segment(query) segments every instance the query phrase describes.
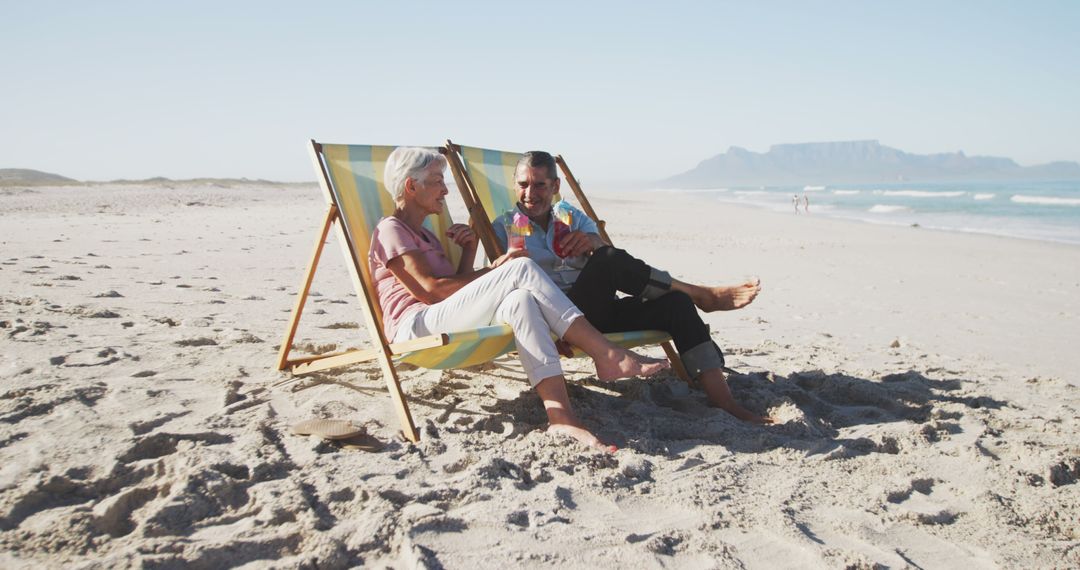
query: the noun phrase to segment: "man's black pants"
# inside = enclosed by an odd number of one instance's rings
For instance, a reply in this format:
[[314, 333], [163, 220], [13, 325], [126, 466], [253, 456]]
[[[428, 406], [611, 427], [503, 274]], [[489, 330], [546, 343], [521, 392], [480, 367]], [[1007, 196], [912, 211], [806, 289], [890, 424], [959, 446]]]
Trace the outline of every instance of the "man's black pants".
[[[568, 292], [568, 296], [583, 312], [592, 325], [604, 333], [640, 330], [661, 330], [671, 335], [677, 350], [685, 357], [689, 351], [701, 352], [703, 343], [710, 343], [719, 354], [721, 350], [712, 343], [708, 327], [702, 320], [689, 296], [679, 291], [670, 291], [653, 299], [645, 300], [639, 297], [649, 284], [653, 274], [651, 266], [620, 249], [606, 246], [594, 251], [580, 275]], [[631, 296], [622, 298], [616, 296], [617, 291]], [[722, 367], [723, 359], [721, 352], [719, 362]], [[691, 371], [692, 376], [697, 376], [698, 371]]]

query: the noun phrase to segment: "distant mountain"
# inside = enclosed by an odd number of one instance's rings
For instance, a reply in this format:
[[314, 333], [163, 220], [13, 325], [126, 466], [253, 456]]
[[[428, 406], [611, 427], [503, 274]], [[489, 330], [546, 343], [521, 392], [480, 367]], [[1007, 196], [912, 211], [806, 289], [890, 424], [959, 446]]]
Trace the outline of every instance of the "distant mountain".
[[0, 186], [30, 186], [61, 185], [78, 184], [79, 181], [55, 174], [29, 169], [0, 169]]
[[689, 188], [748, 185], [787, 185], [966, 180], [990, 181], [1003, 180], [1080, 180], [1080, 164], [1073, 162], [1056, 162], [1024, 168], [1009, 158], [978, 156], [967, 156], [962, 152], [925, 155], [910, 154], [870, 140], [773, 145], [767, 153], [756, 153], [736, 146], [702, 162], [694, 169], [661, 181], [663, 186]]
[[206, 177], [186, 179], [172, 179], [164, 177], [153, 177], [144, 179], [118, 179], [100, 182], [88, 182], [88, 184], [121, 184], [144, 185], [167, 185], [179, 184], [184, 185], [197, 184], [224, 186], [251, 185], [275, 185], [280, 186], [303, 185], [312, 184], [306, 182], [302, 183], [282, 182], [260, 179], [238, 178], [210, 178]]
[[213, 185], [226, 187], [241, 185], [307, 186], [314, 183], [308, 182], [281, 182], [259, 179], [237, 178], [211, 178], [173, 179], [162, 177], [156, 177], [138, 180], [122, 179], [107, 181], [80, 181], [55, 174], [29, 169], [0, 169], [0, 187], [9, 186], [47, 186], [113, 184], [150, 185], [158, 185], [167, 186], [175, 184]]

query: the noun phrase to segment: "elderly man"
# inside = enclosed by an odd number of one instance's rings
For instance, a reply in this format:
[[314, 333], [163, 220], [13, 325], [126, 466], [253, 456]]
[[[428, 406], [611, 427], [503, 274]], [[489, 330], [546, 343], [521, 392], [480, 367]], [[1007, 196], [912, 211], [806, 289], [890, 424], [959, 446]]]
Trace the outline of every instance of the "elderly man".
[[[735, 286], [706, 287], [680, 281], [621, 250], [608, 245], [599, 235], [596, 223], [579, 210], [572, 208], [570, 231], [560, 237], [560, 249], [575, 269], [558, 271], [556, 265], [560, 258], [555, 254], [555, 227], [551, 203], [560, 186], [554, 158], [548, 152], [532, 151], [525, 154], [516, 167], [515, 180], [519, 201], [516, 208], [528, 218], [532, 232], [525, 241], [528, 254], [584, 313], [587, 319], [603, 333], [636, 330], [660, 330], [670, 334], [689, 374], [702, 385], [710, 403], [743, 420], [758, 423], [772, 423], [772, 419], [759, 416], [742, 407], [734, 400], [723, 372], [724, 358], [720, 349], [710, 338], [708, 327], [697, 312], [697, 308], [707, 312], [739, 309], [753, 301], [760, 289], [760, 282], [754, 281]], [[507, 225], [512, 225], [513, 212], [507, 212], [494, 221], [495, 232], [505, 248], [507, 243]], [[617, 298], [616, 292], [624, 292], [628, 297]]]

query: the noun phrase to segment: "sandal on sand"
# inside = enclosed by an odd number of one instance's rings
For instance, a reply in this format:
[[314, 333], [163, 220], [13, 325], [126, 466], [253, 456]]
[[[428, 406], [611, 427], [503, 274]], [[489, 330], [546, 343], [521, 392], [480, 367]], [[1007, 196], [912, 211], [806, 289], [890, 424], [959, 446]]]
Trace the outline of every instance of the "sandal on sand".
[[383, 442], [372, 436], [365, 433], [346, 439], [336, 440], [333, 442], [343, 449], [352, 450], [358, 450], [368, 452], [376, 452], [382, 450], [384, 446]]
[[292, 426], [292, 430], [294, 434], [303, 436], [310, 435], [315, 435], [328, 440], [340, 440], [352, 438], [363, 434], [365, 429], [354, 426], [349, 420], [321, 419], [308, 419]]

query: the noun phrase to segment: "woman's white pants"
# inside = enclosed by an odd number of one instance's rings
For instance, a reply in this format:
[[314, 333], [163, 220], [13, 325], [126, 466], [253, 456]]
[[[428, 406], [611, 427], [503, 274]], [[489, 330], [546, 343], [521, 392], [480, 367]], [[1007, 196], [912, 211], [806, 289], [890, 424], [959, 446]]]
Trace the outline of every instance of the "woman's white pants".
[[509, 324], [513, 330], [518, 354], [532, 386], [544, 379], [562, 374], [561, 362], [550, 333], [562, 338], [572, 322], [584, 315], [534, 262], [527, 258], [516, 258], [471, 282], [444, 300], [413, 313], [401, 324], [394, 340], [398, 342], [429, 335], [481, 327], [501, 323]]

